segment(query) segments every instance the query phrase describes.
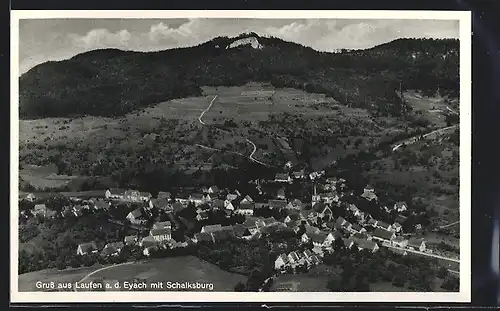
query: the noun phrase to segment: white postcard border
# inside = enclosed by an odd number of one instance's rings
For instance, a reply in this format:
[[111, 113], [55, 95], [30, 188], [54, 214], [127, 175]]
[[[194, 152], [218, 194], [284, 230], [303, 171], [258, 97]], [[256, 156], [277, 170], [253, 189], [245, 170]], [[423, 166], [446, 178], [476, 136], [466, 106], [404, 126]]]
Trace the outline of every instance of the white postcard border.
[[[11, 302], [15, 303], [122, 302], [153, 302], [157, 303], [184, 302], [326, 302], [334, 303], [354, 302], [471, 302], [471, 259], [470, 255], [471, 237], [471, 114], [471, 13], [467, 11], [252, 11], [92, 11], [31, 11], [19, 10], [11, 12], [11, 122], [10, 199], [11, 253], [10, 290]], [[18, 285], [18, 154], [19, 143], [18, 139], [19, 127], [18, 105], [19, 49], [19, 19], [64, 19], [66, 18], [112, 19], [169, 18], [232, 18], [289, 19], [293, 18], [350, 19], [411, 19], [434, 20], [459, 20], [460, 24], [460, 196], [460, 292], [454, 293], [377, 292], [363, 293], [320, 293], [296, 292], [292, 293], [276, 292], [247, 293], [231, 292], [77, 292], [18, 292]]]

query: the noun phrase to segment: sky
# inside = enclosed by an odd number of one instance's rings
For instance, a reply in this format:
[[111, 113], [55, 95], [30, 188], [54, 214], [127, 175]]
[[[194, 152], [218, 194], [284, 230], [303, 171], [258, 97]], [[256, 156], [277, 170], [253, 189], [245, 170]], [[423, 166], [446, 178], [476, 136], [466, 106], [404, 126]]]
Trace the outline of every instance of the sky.
[[19, 65], [20, 74], [43, 62], [67, 59], [79, 53], [102, 48], [118, 48], [124, 50], [151, 51], [190, 46], [205, 42], [217, 36], [235, 36], [244, 32], [254, 32], [260, 35], [278, 37], [285, 40], [299, 43], [319, 51], [332, 52], [342, 48], [351, 49], [367, 48], [399, 38], [459, 38], [459, 21], [449, 20], [429, 20], [333, 19], [218, 19], [211, 18], [195, 19], [80, 19], [23, 19], [19, 21]]

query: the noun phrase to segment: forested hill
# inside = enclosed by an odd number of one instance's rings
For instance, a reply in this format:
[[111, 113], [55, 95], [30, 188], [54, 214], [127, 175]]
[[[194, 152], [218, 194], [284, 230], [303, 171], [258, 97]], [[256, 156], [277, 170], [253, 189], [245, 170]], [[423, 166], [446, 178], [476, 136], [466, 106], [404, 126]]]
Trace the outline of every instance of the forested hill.
[[[82, 115], [119, 116], [134, 110], [169, 99], [201, 95], [200, 85], [240, 85], [250, 81], [270, 82], [276, 87], [292, 87], [330, 95], [342, 103], [370, 109], [374, 113], [397, 116], [405, 113], [407, 107], [400, 100], [395, 91], [401, 87], [405, 89], [418, 89], [424, 92], [435, 92], [438, 88], [443, 92], [457, 96], [459, 89], [459, 40], [401, 39], [369, 49], [336, 53], [318, 52], [310, 48], [276, 38], [260, 37], [253, 33], [241, 35], [235, 38], [219, 37], [194, 47], [180, 48], [157, 52], [135, 52], [112, 49], [97, 50], [80, 54], [68, 60], [57, 62], [49, 62], [36, 66], [20, 77], [20, 117], [26, 119]], [[257, 48], [247, 45], [229, 48], [233, 41], [254, 36], [262, 47]]]

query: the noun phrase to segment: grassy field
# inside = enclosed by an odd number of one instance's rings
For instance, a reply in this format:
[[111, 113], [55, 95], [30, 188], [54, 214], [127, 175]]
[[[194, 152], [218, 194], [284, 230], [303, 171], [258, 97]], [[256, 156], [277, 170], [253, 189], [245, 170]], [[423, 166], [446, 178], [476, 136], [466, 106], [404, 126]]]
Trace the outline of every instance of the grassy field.
[[87, 267], [74, 269], [72, 268], [60, 271], [55, 269], [37, 271], [23, 274], [19, 275], [18, 280], [18, 287], [20, 292], [25, 292], [40, 291], [36, 287], [36, 282], [40, 281], [48, 283], [51, 282], [57, 283], [76, 282], [80, 280], [89, 273], [101, 267], [100, 265], [96, 265], [92, 267]]
[[153, 259], [144, 261], [144, 262], [121, 266], [99, 272], [89, 277], [89, 281], [111, 280], [120, 282], [129, 281], [136, 279], [143, 279], [147, 282], [202, 282], [213, 283], [214, 287], [214, 291], [234, 291], [234, 286], [240, 281], [245, 282], [247, 277], [237, 274], [231, 273], [224, 271], [212, 264], [203, 261], [192, 256], [186, 257], [177, 257], [162, 259]]
[[[147, 283], [160, 282], [189, 282], [212, 283], [215, 291], [234, 291], [234, 287], [239, 281], [246, 282], [246, 277], [241, 275], [227, 272], [222, 270], [216, 266], [201, 260], [195, 257], [190, 256], [188, 257], [178, 257], [162, 259], [156, 259], [146, 260], [143, 262], [119, 266], [98, 272], [88, 278], [87, 281], [101, 282], [106, 281], [130, 282], [141, 279]], [[19, 291], [37, 291], [35, 284], [37, 281], [50, 282], [77, 282], [90, 273], [102, 267], [97, 265], [89, 268], [70, 269], [62, 271], [52, 270], [45, 270], [19, 275]]]
[[458, 112], [458, 104], [454, 101], [450, 102], [446, 97], [442, 97], [437, 95], [433, 97], [424, 96], [414, 91], [408, 91], [402, 93], [406, 101], [416, 112], [420, 114], [429, 121], [429, 123], [437, 127], [446, 127], [445, 115], [449, 113], [447, 106], [451, 109]]

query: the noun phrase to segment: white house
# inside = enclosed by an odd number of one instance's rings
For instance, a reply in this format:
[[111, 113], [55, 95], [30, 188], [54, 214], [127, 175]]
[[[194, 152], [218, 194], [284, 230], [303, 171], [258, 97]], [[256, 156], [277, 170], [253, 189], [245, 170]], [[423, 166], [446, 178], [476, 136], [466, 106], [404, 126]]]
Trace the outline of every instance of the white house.
[[242, 203], [244, 204], [240, 204], [240, 206], [235, 211], [235, 213], [239, 213], [237, 214], [252, 216], [254, 212], [255, 204], [251, 203]]
[[155, 241], [160, 242], [167, 241], [171, 239], [171, 229], [167, 228], [159, 228], [157, 229], [151, 229], [150, 232], [150, 236], [152, 236]]
[[418, 238], [412, 238], [408, 240], [407, 247], [412, 250], [417, 250], [422, 252], [425, 251], [426, 247], [426, 245], [424, 239]]
[[407, 206], [406, 202], [400, 201], [401, 202], [396, 202], [394, 205], [393, 209], [398, 212], [403, 212], [407, 210]]
[[79, 244], [77, 248], [77, 255], [81, 255], [82, 256], [87, 254], [96, 253], [98, 252], [98, 249], [95, 242], [91, 242], [87, 243]]
[[284, 183], [288, 183], [292, 182], [292, 181], [291, 177], [287, 174], [281, 173], [277, 173], [275, 176], [275, 182]]
[[275, 269], [277, 270], [281, 270], [289, 264], [288, 256], [285, 254], [280, 254], [275, 261]]
[[231, 201], [229, 200], [225, 200], [224, 203], [224, 207], [225, 209], [234, 211], [234, 207]]
[[204, 198], [203, 194], [198, 193], [194, 193], [189, 196], [189, 201], [195, 204], [195, 206], [201, 205], [201, 204], [205, 203], [205, 196]]

